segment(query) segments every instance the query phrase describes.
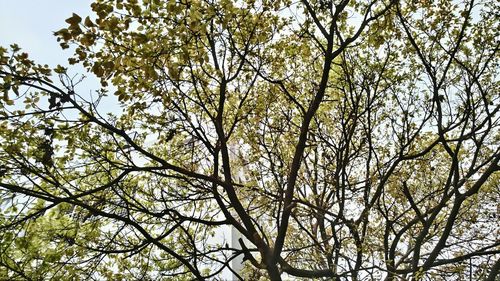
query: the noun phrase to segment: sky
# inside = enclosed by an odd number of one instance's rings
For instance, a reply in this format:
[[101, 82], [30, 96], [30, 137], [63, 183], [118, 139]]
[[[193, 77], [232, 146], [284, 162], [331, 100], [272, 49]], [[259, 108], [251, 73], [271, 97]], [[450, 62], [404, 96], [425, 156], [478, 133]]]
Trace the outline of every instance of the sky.
[[38, 63], [47, 64], [54, 66], [58, 64], [66, 64], [68, 58], [71, 54], [70, 50], [62, 50], [52, 33], [66, 26], [65, 19], [70, 17], [73, 12], [81, 16], [91, 14], [91, 10], [90, 5], [92, 1], [86, 0], [0, 0], [0, 45], [5, 47], [15, 42]]
[[[53, 33], [58, 30], [67, 26], [65, 19], [70, 18], [73, 12], [83, 17], [93, 14], [90, 5], [92, 0], [0, 0], [0, 46], [8, 48], [9, 45], [15, 43], [21, 47], [22, 51], [28, 53], [30, 58], [39, 64], [47, 64], [52, 67], [59, 65], [69, 66], [67, 59], [72, 56], [74, 50], [70, 49], [62, 50]], [[82, 66], [76, 65], [71, 65], [68, 72], [71, 76], [76, 75], [85, 75], [86, 79], [82, 83], [77, 86], [77, 90], [88, 93], [97, 90], [100, 86], [96, 77], [86, 72]]]
[[[68, 67], [68, 74], [71, 76], [85, 75], [85, 79], [79, 84], [75, 88], [79, 95], [86, 97], [100, 88], [99, 80], [92, 74], [88, 73], [81, 65], [69, 65], [67, 59], [73, 55], [73, 48], [63, 50], [53, 33], [69, 25], [64, 21], [75, 13], [84, 18], [88, 15], [93, 15], [90, 5], [94, 1], [90, 0], [0, 0], [0, 46], [8, 48], [9, 45], [15, 43], [21, 47], [22, 51], [28, 53], [30, 58], [38, 64], [47, 64], [51, 67], [55, 67], [59, 64]], [[112, 112], [117, 113], [121, 111], [116, 102], [116, 98], [111, 94], [100, 103], [99, 108], [105, 112]]]

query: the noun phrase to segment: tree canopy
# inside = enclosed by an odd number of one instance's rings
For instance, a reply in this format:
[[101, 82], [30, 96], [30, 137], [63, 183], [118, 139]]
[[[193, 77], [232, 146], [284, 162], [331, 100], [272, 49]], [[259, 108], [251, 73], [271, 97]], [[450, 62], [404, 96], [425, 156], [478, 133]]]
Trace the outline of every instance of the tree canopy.
[[[70, 64], [81, 64], [100, 79], [102, 87], [89, 93], [82, 78], [61, 65], [52, 69], [34, 62], [17, 44], [0, 48], [0, 191], [0, 276], [15, 280], [216, 280], [228, 269], [239, 280], [321, 279], [326, 280], [497, 280], [500, 268], [500, 187], [499, 2], [491, 0], [421, 1], [383, 0], [240, 0], [96, 0], [92, 5], [93, 15], [72, 15], [55, 34], [62, 48], [74, 48]], [[238, 244], [230, 243], [228, 232], [231, 228], [243, 237]], [[230, 261], [243, 256], [244, 268], [237, 272]], [[117, 108], [109, 110], [100, 104], [104, 98], [113, 101]]]

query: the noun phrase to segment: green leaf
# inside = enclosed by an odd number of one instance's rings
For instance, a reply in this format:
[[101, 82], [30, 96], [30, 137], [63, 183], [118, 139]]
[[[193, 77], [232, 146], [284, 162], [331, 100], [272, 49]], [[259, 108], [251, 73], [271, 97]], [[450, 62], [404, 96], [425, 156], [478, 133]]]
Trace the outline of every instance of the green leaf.
[[74, 13], [73, 13], [71, 17], [65, 20], [65, 22], [66, 22], [72, 26], [75, 26], [79, 24], [82, 20], [82, 18], [78, 15]]

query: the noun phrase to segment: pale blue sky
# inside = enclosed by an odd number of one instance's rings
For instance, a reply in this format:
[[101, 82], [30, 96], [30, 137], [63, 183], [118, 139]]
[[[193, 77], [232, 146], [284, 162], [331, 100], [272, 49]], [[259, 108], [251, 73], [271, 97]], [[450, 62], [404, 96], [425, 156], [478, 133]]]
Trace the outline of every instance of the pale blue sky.
[[[79, 65], [73, 65], [69, 66], [67, 59], [72, 56], [74, 50], [70, 49], [62, 50], [53, 33], [58, 30], [69, 25], [64, 20], [71, 17], [73, 12], [83, 17], [93, 14], [90, 5], [93, 1], [91, 0], [0, 0], [0, 46], [7, 47], [12, 43], [16, 43], [21, 47], [23, 51], [28, 53], [31, 59], [40, 64], [47, 64], [52, 67], [59, 65], [68, 66], [68, 73], [70, 76], [82, 74], [86, 76], [85, 80], [76, 87], [77, 92], [81, 95], [87, 97], [91, 93], [100, 88], [100, 84], [97, 78], [92, 74], [87, 73], [83, 67]], [[103, 112], [119, 112], [120, 110], [116, 103], [116, 99], [112, 95], [102, 100], [100, 107]]]
[[0, 0], [0, 45], [7, 46], [15, 42], [37, 62], [54, 66], [58, 64], [66, 64], [68, 56], [71, 56], [71, 51], [61, 49], [52, 32], [56, 31], [66, 26], [65, 19], [70, 17], [74, 12], [82, 16], [91, 14], [90, 0]]

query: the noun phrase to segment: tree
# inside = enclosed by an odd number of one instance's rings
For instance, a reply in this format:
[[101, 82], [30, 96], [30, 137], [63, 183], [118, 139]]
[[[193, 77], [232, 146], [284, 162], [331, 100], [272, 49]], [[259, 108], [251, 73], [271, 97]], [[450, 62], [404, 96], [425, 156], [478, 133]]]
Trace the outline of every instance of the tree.
[[[70, 63], [80, 63], [100, 78], [102, 88], [87, 96], [79, 88], [83, 80], [61, 66], [52, 69], [35, 63], [16, 45], [0, 49], [0, 74], [3, 99], [0, 104], [0, 181], [2, 204], [0, 247], [0, 274], [11, 279], [117, 279], [166, 280], [215, 279], [238, 256], [244, 256], [245, 269], [234, 274], [241, 280], [299, 278], [334, 280], [480, 280], [496, 280], [500, 267], [499, 221], [500, 135], [498, 77], [499, 23], [495, 16], [500, 7], [496, 1], [407, 1], [385, 0], [359, 1], [299, 1], [97, 0], [92, 5], [95, 16], [83, 18], [75, 14], [67, 20], [68, 26], [55, 33], [63, 48], [75, 47]], [[219, 238], [231, 226], [243, 235], [239, 245], [230, 245]], [[120, 108], [108, 113], [98, 104], [112, 91]]]

